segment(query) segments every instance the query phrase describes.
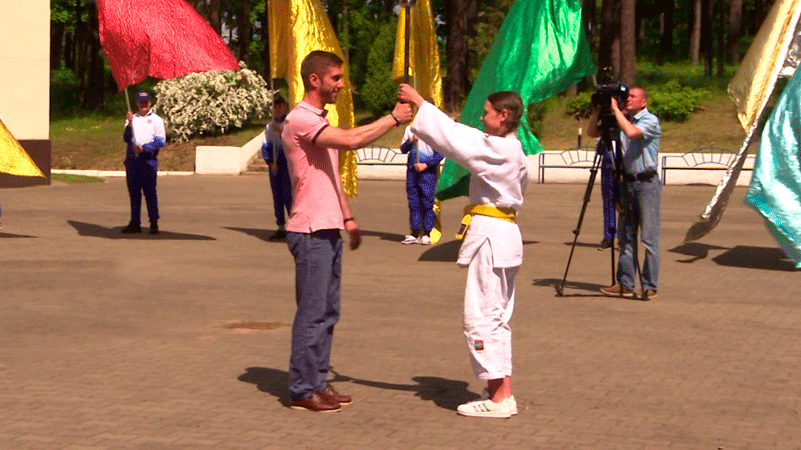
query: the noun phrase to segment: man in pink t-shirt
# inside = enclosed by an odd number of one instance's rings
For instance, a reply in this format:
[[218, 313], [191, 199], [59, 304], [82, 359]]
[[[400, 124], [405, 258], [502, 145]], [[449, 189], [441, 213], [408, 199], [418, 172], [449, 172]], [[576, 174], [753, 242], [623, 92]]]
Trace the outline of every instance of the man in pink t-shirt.
[[304, 97], [287, 116], [282, 134], [291, 179], [293, 202], [287, 227], [287, 243], [296, 263], [296, 294], [297, 310], [292, 329], [292, 346], [288, 378], [291, 408], [322, 412], [341, 411], [341, 405], [352, 403], [351, 397], [339, 394], [327, 381], [333, 331], [340, 314], [342, 239], [339, 231], [344, 228], [349, 234], [351, 251], [357, 249], [361, 242], [360, 230], [351, 213], [338, 170], [338, 151], [363, 148], [394, 127], [412, 120], [412, 111], [410, 105], [397, 103], [391, 113], [367, 125], [345, 130], [330, 125], [326, 117], [325, 105], [336, 103], [337, 92], [344, 87], [342, 59], [330, 52], [312, 51], [301, 63], [301, 74], [304, 85]]

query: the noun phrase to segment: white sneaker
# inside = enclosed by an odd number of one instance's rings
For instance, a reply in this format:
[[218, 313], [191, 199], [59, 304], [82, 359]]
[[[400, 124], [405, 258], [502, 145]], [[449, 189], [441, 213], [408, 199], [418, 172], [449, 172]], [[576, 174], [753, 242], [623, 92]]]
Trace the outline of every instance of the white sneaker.
[[457, 413], [464, 416], [475, 417], [502, 418], [508, 418], [512, 416], [508, 399], [500, 403], [496, 403], [489, 399], [478, 400], [460, 405], [457, 409]]
[[[512, 415], [517, 415], [518, 413], [516, 401], [513, 395], [503, 401], [508, 403], [509, 408]], [[489, 393], [487, 388], [485, 387], [479, 400], [485, 400], [489, 399]]]
[[421, 245], [431, 245], [432, 243], [430, 237], [427, 235], [423, 235], [425, 236], [420, 237], [418, 241]]
[[411, 244], [415, 244], [419, 243], [418, 238], [414, 236], [410, 235], [406, 235], [401, 243], [406, 245]]

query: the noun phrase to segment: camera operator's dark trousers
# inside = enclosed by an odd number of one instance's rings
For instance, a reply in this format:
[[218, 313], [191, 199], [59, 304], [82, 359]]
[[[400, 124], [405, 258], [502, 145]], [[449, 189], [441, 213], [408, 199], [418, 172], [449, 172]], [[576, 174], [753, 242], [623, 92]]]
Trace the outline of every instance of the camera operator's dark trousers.
[[598, 144], [599, 151], [603, 151], [602, 155], [601, 170], [601, 188], [603, 208], [604, 226], [604, 239], [612, 240], [615, 238], [616, 220], [616, 204], [619, 193], [618, 181], [615, 172], [614, 162], [610, 149], [603, 149], [604, 145], [600, 140]]
[[131, 214], [131, 223], [136, 224], [141, 224], [141, 200], [142, 194], [144, 194], [146, 202], [149, 219], [151, 223], [156, 222], [159, 218], [157, 195], [156, 189], [157, 171], [144, 158], [138, 158], [132, 161], [126, 161], [126, 180], [130, 198]]
[[327, 381], [334, 328], [340, 316], [340, 299], [342, 264], [342, 239], [338, 228], [307, 233], [288, 232], [286, 240], [290, 251], [294, 257], [296, 268], [296, 293], [297, 311], [293, 323], [291, 353], [288, 377], [288, 384], [292, 400], [298, 400], [311, 396], [315, 390], [325, 390]]

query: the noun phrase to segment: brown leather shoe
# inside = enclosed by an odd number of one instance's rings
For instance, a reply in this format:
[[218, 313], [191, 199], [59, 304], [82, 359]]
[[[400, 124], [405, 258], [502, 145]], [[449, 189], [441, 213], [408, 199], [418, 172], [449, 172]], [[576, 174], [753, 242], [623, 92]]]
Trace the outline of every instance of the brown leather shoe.
[[337, 403], [341, 405], [348, 405], [352, 403], [352, 399], [350, 396], [339, 394], [329, 383], [323, 391], [318, 391], [321, 396], [327, 400], [333, 403]]
[[341, 410], [341, 404], [329, 401], [329, 399], [323, 396], [319, 391], [315, 391], [311, 396], [300, 400], [292, 400], [290, 403], [290, 408], [295, 409], [304, 409], [315, 412], [337, 412]]
[[607, 296], [614, 297], [633, 298], [635, 297], [635, 293], [619, 283], [617, 283], [609, 287], [601, 288], [600, 290], [603, 294]]

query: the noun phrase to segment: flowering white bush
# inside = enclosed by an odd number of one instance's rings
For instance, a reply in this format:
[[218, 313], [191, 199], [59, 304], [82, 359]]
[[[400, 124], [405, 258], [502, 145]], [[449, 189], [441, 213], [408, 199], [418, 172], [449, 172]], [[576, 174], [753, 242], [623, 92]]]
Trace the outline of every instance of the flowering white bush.
[[244, 63], [240, 62], [240, 71], [233, 70], [192, 73], [173, 79], [161, 81], [155, 85], [156, 101], [154, 108], [164, 120], [170, 137], [177, 142], [184, 142], [194, 135], [203, 135], [223, 133], [232, 128], [239, 128], [250, 121], [267, 117], [272, 96], [263, 78], [255, 71], [247, 69]]

